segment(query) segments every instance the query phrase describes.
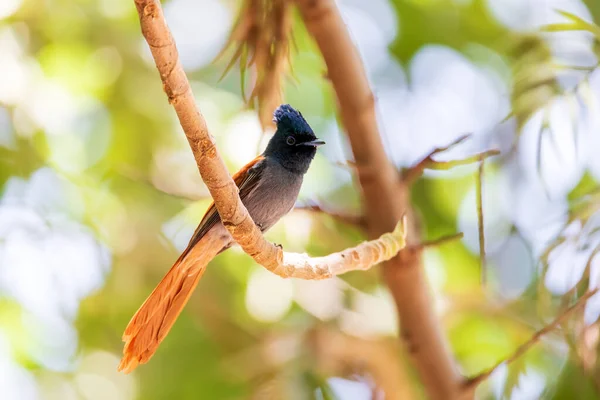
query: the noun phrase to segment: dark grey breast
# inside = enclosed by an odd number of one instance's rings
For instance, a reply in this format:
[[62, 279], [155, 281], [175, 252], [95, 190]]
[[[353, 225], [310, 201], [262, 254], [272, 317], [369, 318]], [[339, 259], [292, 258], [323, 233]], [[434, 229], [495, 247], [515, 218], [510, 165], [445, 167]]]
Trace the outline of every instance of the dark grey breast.
[[255, 223], [260, 227], [263, 232], [269, 229], [293, 208], [298, 196], [303, 180], [303, 174], [291, 171], [285, 168], [277, 161], [267, 157], [259, 163], [265, 163], [260, 182], [256, 188], [251, 192], [243, 202]]

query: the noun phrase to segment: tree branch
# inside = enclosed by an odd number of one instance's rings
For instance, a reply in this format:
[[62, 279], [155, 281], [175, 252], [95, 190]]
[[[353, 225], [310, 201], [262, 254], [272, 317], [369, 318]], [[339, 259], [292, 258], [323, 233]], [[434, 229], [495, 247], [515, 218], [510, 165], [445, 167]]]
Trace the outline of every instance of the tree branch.
[[525, 354], [532, 347], [539, 342], [542, 337], [556, 329], [563, 323], [576, 311], [585, 305], [588, 300], [600, 290], [598, 288], [587, 292], [578, 299], [576, 303], [559, 314], [552, 322], [536, 332], [530, 339], [518, 347], [515, 352], [506, 359], [498, 363], [491, 368], [478, 375], [468, 379], [464, 385], [464, 389], [467, 391], [472, 391], [481, 383], [485, 380], [501, 365], [505, 363], [509, 364]]
[[432, 240], [417, 244], [412, 245], [407, 247], [405, 251], [411, 251], [415, 252], [417, 251], [421, 251], [427, 248], [436, 247], [440, 246], [453, 241], [462, 239], [465, 235], [461, 232], [454, 234], [440, 237]]
[[304, 254], [284, 253], [280, 247], [266, 241], [239, 198], [238, 189], [228, 172], [217, 150], [214, 139], [209, 133], [205, 120], [197, 108], [189, 83], [179, 59], [175, 43], [164, 17], [160, 2], [156, 0], [135, 0], [143, 35], [148, 43], [170, 103], [173, 105], [191, 148], [201, 175], [213, 199], [222, 221], [234, 239], [255, 261], [274, 273], [284, 277], [296, 277], [304, 279], [322, 279], [356, 269], [366, 269], [373, 265], [393, 257], [404, 245], [403, 223], [398, 224], [392, 233], [383, 235], [377, 240], [363, 243], [351, 249], [324, 257], [311, 258]]
[[295, 207], [295, 210], [301, 210], [313, 212], [326, 214], [343, 223], [354, 226], [360, 228], [364, 228], [366, 224], [363, 216], [357, 215], [347, 214], [334, 211], [324, 207], [318, 201], [314, 201], [304, 203]]
[[433, 159], [434, 155], [444, 152], [461, 143], [470, 137], [470, 135], [463, 135], [446, 146], [436, 148], [415, 165], [405, 170], [402, 174], [403, 181], [410, 185], [412, 184], [423, 175], [425, 169], [440, 170], [447, 170], [458, 166], [472, 164], [486, 158], [500, 154], [500, 151], [494, 149], [481, 152], [463, 159], [444, 161], [437, 161]]
[[[363, 193], [368, 236], [373, 238], [391, 229], [404, 213], [411, 215], [408, 185], [400, 180], [397, 172], [386, 156], [377, 126], [374, 96], [369, 85], [363, 65], [334, 0], [296, 0], [308, 31], [314, 38], [323, 56], [328, 69], [327, 74], [336, 92], [342, 122], [347, 132], [354, 156], [356, 168]], [[435, 314], [421, 258], [422, 251], [401, 251], [397, 257], [385, 264], [383, 270], [384, 278], [393, 296], [399, 315], [401, 335], [425, 386], [429, 398], [446, 400], [456, 398], [462, 381], [441, 331], [440, 324]], [[409, 226], [409, 241], [419, 241], [415, 225]]]
[[480, 277], [482, 286], [485, 287], [487, 280], [486, 255], [485, 250], [484, 218], [483, 207], [483, 185], [484, 163], [484, 156], [480, 155], [478, 171], [476, 178], [476, 202], [478, 225], [478, 232], [480, 259]]

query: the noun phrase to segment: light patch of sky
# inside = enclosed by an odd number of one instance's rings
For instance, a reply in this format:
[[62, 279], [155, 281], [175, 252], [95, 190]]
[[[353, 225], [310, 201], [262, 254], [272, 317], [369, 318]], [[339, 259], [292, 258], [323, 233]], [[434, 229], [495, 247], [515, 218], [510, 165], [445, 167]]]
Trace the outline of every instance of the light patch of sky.
[[[539, 186], [527, 184], [520, 180], [514, 164], [509, 163], [507, 167], [494, 174], [489, 173], [485, 175], [483, 185], [483, 202], [486, 255], [488, 259], [488, 268], [492, 269], [490, 273], [497, 279], [498, 289], [504, 297], [513, 297], [522, 292], [531, 281], [534, 269], [533, 259], [528, 246], [540, 254], [548, 243], [563, 227], [566, 203], [549, 201]], [[465, 196], [460, 206], [458, 218], [458, 230], [464, 233], [463, 243], [474, 254], [479, 254], [479, 245], [475, 193], [473, 186]], [[514, 223], [527, 242], [510, 233]]]
[[431, 293], [435, 294], [434, 301], [435, 310], [437, 311], [438, 315], [444, 315], [445, 311], [449, 305], [448, 299], [444, 295], [444, 289], [446, 281], [446, 267], [442, 257], [438, 249], [433, 248], [425, 249], [423, 257], [425, 269], [431, 289]]
[[544, 110], [537, 111], [524, 126], [520, 135], [518, 155], [522, 170], [527, 180], [531, 182], [542, 180], [551, 198], [555, 199], [566, 196], [579, 182], [584, 172], [584, 164], [581, 149], [586, 149], [588, 137], [580, 129], [577, 135], [573, 131], [574, 125], [572, 121], [569, 105], [564, 97], [557, 97], [552, 102], [547, 113], [549, 128], [541, 128], [544, 121]]
[[[510, 183], [505, 175], [501, 173], [492, 175], [488, 173], [484, 177], [483, 205], [484, 215], [484, 223], [485, 247], [486, 253], [496, 253], [509, 237], [512, 223], [508, 217], [507, 212], [508, 207], [506, 203], [508, 199], [505, 193], [510, 190]], [[461, 204], [458, 215], [458, 230], [464, 233], [463, 242], [471, 252], [478, 254], [479, 250], [478, 225], [475, 187], [473, 186], [467, 193]]]
[[13, 360], [11, 346], [9, 340], [0, 328], [0, 375], [2, 378], [2, 398], [6, 400], [35, 400], [39, 399], [39, 394], [37, 385], [35, 379], [31, 373], [26, 369]]
[[[534, 30], [544, 25], [556, 23], [566, 23], [570, 22], [567, 18], [561, 15], [557, 11], [566, 11], [591, 22], [592, 17], [585, 4], [580, 0], [532, 0], [528, 1], [518, 0], [488, 0], [488, 5], [494, 16], [502, 23], [513, 29], [524, 31]], [[593, 35], [584, 31], [567, 31], [556, 33], [549, 33], [544, 36], [552, 52], [554, 61], [558, 64], [584, 66], [590, 66], [596, 64], [597, 58], [590, 49], [593, 42]], [[558, 74], [558, 82], [565, 88], [569, 88], [581, 80], [582, 72], [570, 71], [571, 72]]]
[[194, 70], [202, 67], [211, 62], [223, 48], [233, 23], [234, 9], [226, 7], [224, 2], [217, 0], [175, 0], [166, 4], [164, 8], [165, 15], [177, 45], [181, 62], [185, 70]]
[[26, 330], [29, 334], [29, 352], [32, 359], [49, 370], [69, 372], [74, 368], [73, 362], [77, 351], [78, 341], [78, 335], [77, 331], [71, 322], [55, 315], [33, 316], [30, 314], [25, 314], [23, 318], [23, 324]]
[[0, 101], [7, 104], [12, 105], [16, 104], [24, 100], [27, 94], [28, 88], [31, 84], [31, 75], [36, 72], [39, 73], [39, 66], [32, 60], [23, 55], [24, 51], [22, 44], [20, 43], [15, 30], [10, 27], [5, 27], [0, 29], [0, 53], [2, 56], [0, 59]]
[[396, 14], [393, 10], [389, 2], [382, 0], [377, 0], [366, 3], [355, 0], [345, 0], [339, 4], [342, 17], [349, 28], [352, 38], [358, 49], [359, 53], [364, 61], [369, 76], [371, 76], [390, 62], [387, 47], [395, 38], [397, 31], [397, 26]]
[[31, 93], [30, 101], [23, 105], [30, 116], [48, 135], [60, 135], [68, 131], [74, 124], [76, 116], [75, 112], [78, 108], [78, 99], [74, 96], [64, 87], [60, 84], [48, 81], [40, 85], [35, 85]]
[[78, 370], [74, 380], [75, 384], [87, 400], [91, 400], [95, 399], [102, 400], [106, 399], [123, 400], [135, 399], [138, 389], [136, 381], [133, 376], [120, 373], [116, 370], [119, 363], [119, 357], [114, 354], [99, 350], [96, 350], [85, 354], [81, 357]]
[[[513, 400], [523, 400], [540, 399], [546, 384], [546, 379], [545, 375], [528, 367], [526, 372], [518, 377], [518, 383], [512, 393], [510, 399]], [[496, 398], [501, 399], [505, 397], [503, 395], [505, 383], [508, 375], [508, 369], [505, 363], [503, 364], [495, 370], [490, 379], [493, 392]]]
[[555, 10], [563, 10], [572, 13], [589, 20], [591, 16], [584, 3], [580, 0], [531, 0], [527, 1], [519, 0], [487, 0], [487, 4], [489, 9], [497, 20], [508, 27], [515, 30], [528, 30], [536, 28], [546, 24], [564, 22], [564, 18], [559, 15]]
[[323, 173], [323, 171], [329, 170], [332, 166], [331, 161], [322, 156], [319, 150], [312, 162], [309, 170], [304, 177], [303, 183], [299, 195], [299, 202], [310, 200], [318, 200], [321, 196], [325, 197], [330, 193], [334, 191], [344, 183], [337, 178], [343, 178], [344, 174], [334, 173]]
[[[596, 213], [582, 226], [581, 222], [577, 220], [573, 222], [564, 229], [562, 236], [567, 240], [549, 253], [548, 264], [548, 273], [546, 277], [546, 285], [553, 294], [563, 294], [575, 286], [581, 278], [588, 264], [590, 268], [590, 288], [600, 287], [600, 258], [594, 253], [600, 244], [600, 236], [597, 231], [600, 227], [600, 214]], [[595, 322], [600, 314], [600, 296], [594, 295], [586, 304], [585, 317], [586, 322], [591, 323]]]
[[[96, 393], [87, 398], [123, 400], [135, 399], [138, 391], [138, 387], [136, 379], [131, 375], [126, 375], [117, 371], [117, 365], [119, 365], [120, 357], [107, 351], [95, 350], [83, 355], [80, 360], [78, 372], [75, 378], [77, 386], [83, 386], [86, 388], [81, 388], [83, 392], [89, 393], [91, 387], [84, 384], [87, 379], [79, 379], [82, 375], [89, 377], [98, 377], [103, 379], [96, 381], [100, 384]], [[116, 394], [114, 397], [109, 394]]]
[[600, 117], [600, 100], [598, 96], [600, 96], [600, 71], [596, 71], [589, 79], [589, 90], [587, 90], [587, 96], [581, 96], [585, 104], [581, 111], [580, 128], [587, 137], [588, 143], [584, 150], [586, 154], [587, 167], [596, 180], [600, 180], [600, 158], [598, 155], [598, 149], [600, 149]]
[[186, 248], [192, 235], [205, 212], [208, 206], [208, 202], [194, 202], [172, 218], [163, 224], [162, 229], [162, 233], [173, 243], [177, 250], [182, 251]]
[[[584, 314], [584, 320], [586, 324], [594, 324], [599, 319], [600, 315], [600, 294], [596, 294], [589, 299], [586, 304]], [[591, 270], [590, 287], [596, 288], [600, 287], [600, 260], [598, 257], [594, 257], [593, 261], [592, 259]]]
[[[398, 164], [405, 166], [412, 164], [436, 147], [447, 145], [459, 136], [472, 132], [475, 137], [488, 133], [509, 111], [508, 101], [503, 95], [505, 89], [491, 73], [474, 65], [456, 51], [439, 45], [429, 45], [420, 49], [410, 62], [411, 90], [400, 87], [382, 88], [377, 91], [379, 121], [384, 131], [387, 148], [393, 149], [392, 159]], [[444, 156], [456, 158], [482, 149], [480, 140], [473, 140], [448, 152]]]
[[0, 147], [3, 147], [11, 149], [15, 146], [15, 139], [10, 116], [8, 112], [4, 107], [0, 107]]
[[262, 129], [256, 112], [244, 112], [239, 114], [231, 120], [229, 122], [225, 132], [224, 149], [228, 155], [232, 155], [231, 159], [240, 163], [239, 168], [251, 160], [255, 158], [259, 151], [258, 147], [259, 141], [262, 135]]
[[343, 309], [344, 294], [343, 290], [344, 282], [337, 278], [332, 279], [313, 281], [297, 279], [293, 281], [294, 289], [294, 299], [301, 307], [314, 316], [322, 320], [329, 320], [338, 316]]
[[33, 86], [28, 96], [29, 101], [23, 103], [19, 106], [34, 124], [43, 130], [47, 135], [50, 153], [49, 161], [61, 169], [73, 173], [80, 172], [94, 164], [103, 156], [109, 146], [111, 128], [109, 115], [103, 103], [91, 97], [85, 96], [75, 96], [60, 84], [43, 79]]
[[550, 292], [560, 295], [565, 294], [569, 289], [573, 288], [580, 278], [584, 270], [587, 259], [585, 255], [578, 251], [573, 243], [568, 243], [570, 244], [561, 246], [550, 253], [549, 261], [550, 267], [546, 276], [545, 283]]
[[[15, 132], [19, 135], [26, 136], [33, 134], [38, 129], [42, 129], [47, 135], [50, 154], [49, 161], [64, 171], [79, 172], [95, 163], [104, 155], [110, 140], [110, 117], [104, 105], [99, 101], [89, 96], [76, 96], [65, 87], [56, 82], [46, 79], [36, 61], [24, 55], [25, 45], [15, 30], [11, 28], [0, 29], [0, 53], [4, 55], [0, 61], [0, 101], [15, 106], [14, 113]], [[111, 57], [111, 49], [105, 49], [95, 54], [95, 58]]]
[[564, 198], [553, 200], [548, 198], [544, 189], [538, 181], [529, 182], [524, 180], [518, 180], [511, 174], [512, 189], [505, 193], [508, 197], [510, 201], [511, 218], [515, 225], [523, 236], [531, 245], [534, 256], [537, 258], [542, 254], [545, 248], [558, 234], [562, 229], [567, 219], [567, 203]]
[[292, 306], [293, 294], [294, 290], [292, 281], [288, 279], [284, 279], [272, 273], [261, 267], [257, 267], [251, 274], [247, 286], [245, 300], [247, 310], [256, 320], [266, 322], [276, 322], [285, 316]]
[[[553, 57], [553, 62], [558, 65], [589, 67], [596, 65], [598, 61], [592, 50], [594, 37], [591, 33], [582, 31], [565, 31], [567, 32], [546, 33], [545, 38], [550, 45]], [[582, 80], [586, 71], [562, 70], [557, 76], [557, 81], [565, 91], [570, 90]]]
[[120, 400], [124, 399], [115, 384], [101, 375], [93, 374], [79, 373], [75, 378], [76, 385], [85, 400], [98, 400], [111, 399]]
[[[328, 385], [335, 394], [337, 398], [347, 400], [369, 400], [373, 399], [373, 389], [365, 382], [361, 382], [353, 381], [337, 377], [327, 379]], [[324, 399], [323, 395], [319, 392], [317, 392], [317, 399]]]
[[487, 260], [492, 272], [494, 279], [493, 283], [497, 283], [497, 289], [504, 297], [514, 299], [521, 295], [533, 279], [535, 270], [532, 256], [525, 241], [516, 235], [511, 235], [498, 250], [498, 251], [488, 256]]
[[313, 219], [307, 212], [294, 212], [285, 216], [282, 221], [285, 232], [285, 236], [286, 240], [289, 244], [287, 248], [290, 251], [303, 251], [310, 241]]
[[380, 335], [396, 335], [398, 331], [396, 310], [390, 293], [381, 289], [377, 289], [374, 293], [370, 294], [359, 292], [355, 292], [352, 297], [352, 305], [350, 309], [343, 310], [340, 316], [340, 329], [351, 335], [366, 337], [374, 337]]
[[[208, 191], [204, 185], [199, 175], [193, 155], [189, 148], [174, 148], [166, 146], [162, 146], [153, 150], [153, 158], [150, 172], [152, 183], [159, 189], [168, 193], [180, 194], [192, 198], [200, 198], [208, 195]], [[174, 132], [173, 136], [179, 135], [184, 136], [182, 132]]]
[[39, 389], [44, 395], [44, 400], [81, 400], [81, 398], [70, 379], [67, 378], [58, 374], [48, 373], [42, 373], [37, 376], [37, 381]]
[[22, 0], [3, 0], [0, 4], [0, 20], [9, 17], [18, 11], [22, 3]]
[[[340, 129], [339, 125], [335, 119], [331, 119], [321, 124], [321, 128], [317, 135], [321, 138], [326, 141], [326, 145], [319, 148], [318, 152], [324, 156], [331, 163], [336, 163], [345, 164], [348, 160], [352, 159], [352, 153], [344, 133]], [[352, 174], [351, 169], [341, 168], [332, 168], [329, 172], [332, 178], [331, 185], [326, 189], [332, 191], [337, 188], [350, 183], [352, 179]], [[317, 191], [324, 189], [323, 185], [316, 183]], [[312, 174], [312, 167], [308, 174]]]
[[19, 302], [31, 317], [25, 325], [35, 339], [31, 344], [31, 356], [49, 369], [62, 370], [68, 369], [76, 350], [77, 336], [72, 324], [77, 312], [80, 301], [101, 286], [110, 264], [110, 257], [107, 249], [96, 241], [92, 233], [77, 221], [81, 213], [76, 197], [70, 202], [73, 188], [59, 178], [49, 169], [40, 169], [27, 181], [12, 177], [7, 183], [0, 204], [0, 293]]
[[[397, 34], [399, 25], [398, 16], [394, 10], [390, 2], [386, 0], [376, 0], [368, 2], [365, 2], [361, 0], [339, 0], [338, 4], [343, 13], [347, 6], [349, 9], [353, 8], [357, 11], [360, 10], [369, 15], [371, 19], [377, 22], [377, 27], [380, 32], [376, 35], [387, 43], [391, 43], [395, 38]], [[350, 23], [346, 21], [350, 26], [351, 30], [355, 30], [350, 21]], [[368, 41], [373, 39], [364, 39]]]

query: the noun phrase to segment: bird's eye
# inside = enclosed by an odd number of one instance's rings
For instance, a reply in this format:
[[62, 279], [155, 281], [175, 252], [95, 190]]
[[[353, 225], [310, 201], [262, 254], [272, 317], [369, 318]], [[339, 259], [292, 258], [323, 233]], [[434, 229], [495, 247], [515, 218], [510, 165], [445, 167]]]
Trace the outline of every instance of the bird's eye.
[[286, 143], [291, 146], [291, 145], [295, 145], [296, 141], [294, 137], [292, 136], [288, 136], [286, 139]]

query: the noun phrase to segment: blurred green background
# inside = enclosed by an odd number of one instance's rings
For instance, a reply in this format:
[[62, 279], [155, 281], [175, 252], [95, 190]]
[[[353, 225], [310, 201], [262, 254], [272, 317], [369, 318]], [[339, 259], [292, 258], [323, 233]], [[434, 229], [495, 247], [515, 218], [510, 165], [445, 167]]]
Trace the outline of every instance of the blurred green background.
[[[318, 282], [283, 280], [265, 271], [236, 247], [215, 258], [181, 317], [150, 363], [127, 376], [115, 372], [122, 351], [121, 334], [128, 321], [183, 249], [210, 201], [140, 31], [133, 0], [1, 0], [0, 5], [0, 391], [2, 399], [231, 399], [380, 398], [369, 369], [347, 355], [323, 353], [321, 332], [334, 332], [367, 343], [378, 343], [389, 351], [407, 386], [417, 383], [416, 375], [391, 339], [398, 331], [394, 304], [376, 269]], [[486, 164], [484, 203], [488, 285], [481, 288], [475, 198], [475, 166], [428, 172], [413, 186], [412, 201], [422, 219], [424, 241], [463, 231], [465, 239], [425, 250], [425, 262], [439, 318], [463, 374], [471, 376], [500, 361], [600, 277], [600, 268], [594, 257], [599, 247], [596, 184], [600, 176], [600, 75], [598, 71], [600, 2], [593, 0], [343, 0], [337, 3], [365, 62], [377, 101], [378, 117], [387, 154], [400, 171], [467, 132], [473, 137], [438, 158], [457, 159], [494, 147], [503, 153]], [[236, 69], [219, 81], [230, 56], [212, 62], [225, 43], [241, 4], [235, 0], [173, 0], [162, 3], [197, 100], [231, 172], [254, 157], [266, 142], [256, 112], [245, 107]], [[600, 299], [596, 297], [557, 332], [510, 366], [500, 368], [478, 391], [478, 398], [553, 399], [600, 399], [598, 352]], [[336, 102], [320, 54], [294, 13], [293, 75], [285, 80], [284, 100], [303, 112], [318, 136], [326, 140], [305, 180], [299, 202], [317, 201], [330, 212], [359, 215], [361, 197], [351, 169], [340, 165], [353, 158], [336, 116]], [[363, 231], [326, 214], [297, 210], [283, 220], [266, 235], [286, 249], [320, 256], [363, 241]]]

